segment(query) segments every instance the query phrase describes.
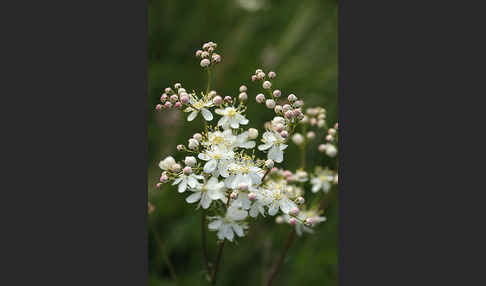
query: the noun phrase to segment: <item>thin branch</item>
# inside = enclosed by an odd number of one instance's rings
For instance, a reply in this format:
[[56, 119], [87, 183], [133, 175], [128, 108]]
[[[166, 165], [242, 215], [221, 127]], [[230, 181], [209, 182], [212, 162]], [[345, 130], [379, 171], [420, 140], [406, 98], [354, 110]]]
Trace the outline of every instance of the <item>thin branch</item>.
[[165, 250], [164, 245], [158, 234], [155, 229], [153, 230], [154, 236], [154, 237], [162, 253], [163, 258], [169, 270], [169, 272], [171, 279], [177, 283], [178, 282], [177, 277], [174, 266], [173, 265], [170, 260], [170, 259]]
[[293, 227], [292, 230], [289, 234], [285, 247], [279, 257], [276, 263], [272, 269], [268, 277], [266, 285], [269, 286], [271, 285], [275, 276], [279, 270], [285, 258], [287, 253], [291, 246], [295, 238], [296, 233], [294, 228], [293, 230]]
[[212, 285], [215, 285], [216, 283], [216, 277], [218, 270], [222, 254], [225, 242], [223, 239], [219, 247], [217, 256], [213, 273], [212, 272], [211, 281]]

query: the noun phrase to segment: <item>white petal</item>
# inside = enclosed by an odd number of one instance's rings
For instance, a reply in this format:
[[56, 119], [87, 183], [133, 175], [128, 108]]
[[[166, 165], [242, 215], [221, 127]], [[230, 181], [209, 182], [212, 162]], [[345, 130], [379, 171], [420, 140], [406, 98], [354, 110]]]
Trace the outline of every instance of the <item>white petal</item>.
[[271, 143], [264, 143], [266, 144], [259, 145], [258, 148], [260, 151], [266, 150], [270, 148], [272, 145]]
[[210, 121], [214, 118], [213, 117], [212, 113], [208, 110], [204, 108], [202, 108], [201, 111], [202, 115], [206, 121]]
[[221, 227], [222, 221], [223, 220], [218, 220], [220, 219], [216, 220], [215, 220], [208, 224], [208, 228], [211, 230], [214, 230], [219, 229], [220, 225]]
[[207, 161], [211, 159], [206, 153], [199, 153], [198, 156], [198, 158], [202, 160]]
[[274, 145], [270, 150], [268, 154], [268, 158], [273, 160], [278, 163], [282, 162], [283, 160], [283, 151], [278, 148], [278, 147]]
[[210, 173], [214, 171], [216, 169], [217, 165], [217, 161], [214, 159], [213, 159], [209, 161], [204, 165], [203, 171], [206, 173]]
[[289, 146], [285, 144], [280, 144], [280, 150], [284, 150]]
[[193, 121], [195, 119], [199, 112], [196, 110], [195, 110], [188, 116], [187, 121]]
[[180, 183], [183, 179], [184, 178], [180, 177], [176, 179], [175, 179], [172, 185], [176, 185]]
[[274, 203], [271, 204], [268, 211], [269, 215], [273, 216], [277, 213], [279, 208], [278, 204], [274, 202]]
[[244, 235], [244, 234], [243, 230], [241, 226], [235, 223], [234, 223], [231, 225], [234, 231], [239, 237], [243, 237]]
[[201, 204], [203, 208], [204, 209], [210, 208], [209, 207], [212, 201], [210, 197], [209, 197], [207, 193], [204, 193], [201, 198]]
[[192, 188], [196, 188], [194, 187], [196, 186], [198, 182], [197, 181], [193, 176], [189, 176], [187, 180], [187, 184]]
[[320, 184], [317, 184], [313, 185], [311, 190], [312, 190], [313, 193], [317, 193], [315, 192], [319, 191], [320, 187]]
[[253, 207], [251, 207], [249, 212], [250, 216], [254, 218], [258, 216], [258, 208], [256, 204], [256, 203], [251, 206]]
[[178, 188], [178, 192], [181, 193], [185, 192], [187, 187], [187, 180], [183, 180], [179, 185]]
[[286, 198], [282, 198], [284, 199], [280, 200], [280, 209], [281, 209], [283, 213], [288, 214], [293, 207], [297, 207], [296, 206], [293, 202]]
[[234, 235], [233, 231], [230, 225], [223, 225], [223, 229], [222, 227], [224, 237], [228, 239], [229, 241], [233, 241]]
[[201, 192], [195, 192], [195, 193], [191, 195], [186, 198], [186, 202], [191, 203], [193, 203], [197, 201], [201, 198]]

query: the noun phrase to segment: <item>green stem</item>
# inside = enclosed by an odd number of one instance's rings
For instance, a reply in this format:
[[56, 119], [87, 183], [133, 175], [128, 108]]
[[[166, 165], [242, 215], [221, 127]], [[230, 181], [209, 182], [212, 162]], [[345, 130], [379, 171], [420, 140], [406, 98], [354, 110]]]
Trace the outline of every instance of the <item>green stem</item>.
[[294, 228], [292, 228], [292, 230], [289, 234], [287, 242], [284, 249], [282, 251], [276, 263], [272, 269], [268, 277], [266, 285], [269, 286], [273, 283], [272, 282], [281, 266], [287, 253], [291, 246], [295, 238], [296, 233]]
[[208, 77], [207, 84], [206, 95], [208, 95], [210, 90], [211, 74], [210, 68], [208, 68], [207, 71]]

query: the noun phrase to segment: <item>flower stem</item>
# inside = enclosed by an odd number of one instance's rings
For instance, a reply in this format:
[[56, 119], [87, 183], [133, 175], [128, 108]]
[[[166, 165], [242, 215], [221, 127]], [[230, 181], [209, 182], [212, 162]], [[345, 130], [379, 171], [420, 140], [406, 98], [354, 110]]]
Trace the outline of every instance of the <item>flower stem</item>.
[[285, 247], [282, 251], [275, 265], [273, 266], [271, 271], [268, 277], [266, 285], [269, 286], [271, 285], [275, 276], [279, 270], [284, 259], [295, 238], [296, 233], [294, 228], [293, 230], [293, 227], [292, 230], [289, 234]]
[[202, 240], [202, 244], [203, 254], [204, 258], [208, 273], [208, 275], [211, 275], [211, 268], [209, 262], [207, 251], [206, 236], [206, 226], [205, 228], [206, 222], [206, 216], [205, 209], [202, 209], [201, 220], [201, 226]]
[[223, 239], [219, 247], [217, 256], [213, 273], [212, 272], [211, 281], [212, 285], [216, 285], [216, 277], [218, 269], [222, 254], [225, 242]]
[[210, 68], [208, 68], [207, 71], [208, 77], [207, 84], [206, 95], [208, 95], [210, 90], [211, 74]]

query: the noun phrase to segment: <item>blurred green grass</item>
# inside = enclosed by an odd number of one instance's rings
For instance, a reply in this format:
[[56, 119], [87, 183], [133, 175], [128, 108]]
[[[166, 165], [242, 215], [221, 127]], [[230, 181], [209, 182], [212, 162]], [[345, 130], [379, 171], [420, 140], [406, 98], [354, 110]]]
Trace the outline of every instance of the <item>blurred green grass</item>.
[[[250, 0], [162, 1], [151, 0], [149, 4], [148, 43], [149, 68], [148, 91], [149, 112], [148, 121], [148, 173], [149, 199], [156, 209], [149, 217], [149, 285], [205, 285], [203, 278], [205, 274], [200, 239], [200, 214], [184, 201], [184, 195], [179, 194], [166, 184], [160, 191], [154, 188], [161, 174], [157, 163], [170, 153], [177, 159], [183, 159], [174, 148], [179, 143], [186, 143], [187, 139], [202, 128], [201, 119], [188, 126], [180, 112], [167, 112], [155, 113], [154, 109], [164, 88], [180, 81], [187, 90], [204, 90], [206, 78], [193, 54], [204, 42], [211, 41], [218, 43], [218, 51], [223, 59], [214, 72], [212, 86], [219, 94], [235, 96], [241, 83], [248, 85], [249, 105], [247, 116], [250, 120], [250, 127], [261, 128], [264, 122], [272, 118], [272, 113], [256, 103], [254, 99], [258, 89], [249, 78], [257, 68], [277, 71], [277, 77], [273, 84], [285, 94], [294, 93], [305, 100], [306, 107], [321, 105], [327, 109], [328, 122], [333, 123], [337, 120], [337, 0], [267, 1]], [[274, 285], [308, 285], [319, 282], [325, 285], [337, 285], [338, 229], [337, 196], [334, 196], [326, 213], [328, 221], [317, 228], [314, 234], [298, 238], [292, 247], [275, 281]], [[275, 259], [285, 242], [289, 229], [289, 225], [277, 225], [271, 216], [252, 225], [248, 236], [233, 244], [226, 244], [218, 277], [218, 285], [261, 285], [270, 268], [271, 259]], [[327, 163], [326, 159], [317, 152], [318, 139], [309, 144], [307, 158], [310, 166]], [[291, 145], [286, 154], [285, 168], [295, 168], [299, 155], [296, 147]], [[162, 250], [170, 257], [178, 276], [179, 284], [172, 283]], [[216, 235], [208, 231], [208, 247], [210, 258], [214, 260], [216, 253]]]

